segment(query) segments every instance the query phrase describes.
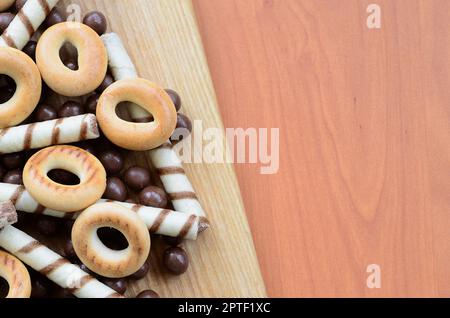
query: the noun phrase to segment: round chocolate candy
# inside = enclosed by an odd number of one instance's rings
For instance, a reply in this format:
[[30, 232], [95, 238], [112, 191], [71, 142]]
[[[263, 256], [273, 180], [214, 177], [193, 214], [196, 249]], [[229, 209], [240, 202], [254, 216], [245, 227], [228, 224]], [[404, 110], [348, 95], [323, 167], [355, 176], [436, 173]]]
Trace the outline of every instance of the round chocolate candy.
[[174, 274], [179, 275], [185, 273], [187, 270], [189, 265], [189, 261], [187, 253], [183, 249], [179, 247], [171, 247], [164, 250], [163, 260], [164, 264], [168, 271]]
[[67, 259], [74, 260], [78, 260], [78, 258], [75, 251], [73, 247], [72, 240], [70, 239], [68, 239], [65, 244], [64, 247], [64, 254]]
[[145, 277], [149, 271], [150, 267], [148, 260], [147, 262], [145, 262], [143, 266], [136, 272], [128, 277], [129, 278], [133, 280], [137, 280], [141, 279]]
[[173, 246], [175, 247], [180, 245], [183, 241], [183, 239], [181, 238], [175, 237], [163, 236], [163, 239], [168, 245]]
[[16, 10], [16, 11], [20, 11], [26, 2], [28, 0], [16, 0], [15, 4]]
[[139, 201], [142, 205], [159, 208], [166, 208], [168, 203], [168, 200], [167, 195], [164, 190], [155, 186], [149, 186], [145, 188], [139, 193]]
[[135, 297], [138, 298], [160, 298], [159, 294], [152, 290], [145, 290], [141, 292]]
[[81, 270], [88, 274], [92, 276], [97, 276], [96, 273], [92, 272], [86, 265], [81, 263], [79, 266]]
[[50, 217], [42, 217], [37, 220], [36, 225], [37, 230], [42, 234], [48, 236], [52, 236], [56, 234], [58, 230], [58, 221]]
[[62, 118], [75, 116], [82, 115], [84, 112], [83, 108], [80, 103], [73, 101], [69, 101], [65, 103], [64, 103], [62, 107], [60, 109], [58, 113], [59, 117]]
[[178, 93], [171, 89], [165, 89], [165, 90], [170, 97], [172, 101], [175, 106], [177, 112], [180, 111], [182, 103], [181, 104], [181, 99]]
[[0, 180], [2, 180], [7, 171], [1, 164], [0, 167]]
[[177, 118], [177, 123], [176, 128], [174, 133], [170, 139], [173, 143], [175, 143], [182, 140], [183, 138], [188, 136], [192, 131], [192, 123], [190, 119], [185, 115], [181, 113], [178, 113]]
[[106, 32], [107, 28], [107, 22], [106, 18], [103, 13], [102, 13], [98, 11], [94, 11], [87, 13], [84, 18], [83, 21], [84, 24], [90, 27], [100, 36]]
[[22, 185], [23, 184], [22, 177], [22, 171], [20, 170], [11, 170], [13, 171], [9, 171], [4, 175], [3, 180], [4, 183], [14, 184], [18, 185]]
[[102, 94], [106, 89], [107, 88], [114, 83], [114, 79], [111, 74], [107, 73], [104, 79], [100, 85], [96, 90], [96, 91], [98, 94]]
[[36, 41], [29, 41], [25, 46], [22, 51], [28, 55], [28, 56], [34, 60], [35, 60], [35, 56], [37, 43]]
[[58, 8], [55, 7], [49, 14], [46, 19], [45, 22], [45, 26], [48, 28], [56, 24], [61, 23], [66, 21], [66, 17], [63, 11]]
[[1, 161], [4, 167], [9, 170], [13, 170], [15, 169], [22, 168], [24, 164], [24, 157], [23, 153], [13, 153], [9, 154], [6, 154], [2, 156]]
[[132, 166], [125, 171], [124, 176], [124, 180], [127, 185], [132, 189], [134, 190], [138, 190], [138, 191], [143, 189], [150, 184], [151, 179], [150, 174], [148, 170], [138, 166]]
[[58, 113], [55, 108], [49, 105], [46, 104], [42, 104], [38, 106], [34, 112], [34, 120], [37, 122], [41, 122], [51, 120], [58, 118]]
[[32, 277], [31, 281], [32, 283], [31, 298], [44, 298], [48, 297], [48, 295], [50, 287], [50, 281], [46, 278], [39, 275], [34, 275], [37, 277]]
[[95, 114], [99, 98], [100, 98], [100, 95], [96, 93], [94, 93], [88, 97], [86, 101], [84, 106], [86, 114], [87, 113], [91, 113]]
[[2, 34], [6, 29], [15, 17], [12, 13], [6, 12], [4, 13], [0, 13], [0, 34]]
[[122, 201], [122, 202], [126, 200], [128, 195], [126, 187], [122, 180], [116, 177], [109, 177], [107, 180], [106, 188], [105, 192], [103, 196], [106, 200], [107, 199], [118, 201]]
[[111, 175], [117, 174], [123, 169], [124, 165], [124, 160], [121, 154], [117, 151], [113, 149], [112, 149], [102, 152], [98, 157], [99, 161], [100, 160], [104, 167], [107, 173]]
[[78, 62], [76, 60], [72, 59], [68, 59], [67, 61], [64, 61], [64, 65], [71, 70], [74, 71], [78, 70], [79, 66], [78, 68]]
[[124, 294], [126, 292], [128, 285], [127, 281], [124, 279], [113, 279], [105, 278], [101, 280], [103, 283], [120, 294]]

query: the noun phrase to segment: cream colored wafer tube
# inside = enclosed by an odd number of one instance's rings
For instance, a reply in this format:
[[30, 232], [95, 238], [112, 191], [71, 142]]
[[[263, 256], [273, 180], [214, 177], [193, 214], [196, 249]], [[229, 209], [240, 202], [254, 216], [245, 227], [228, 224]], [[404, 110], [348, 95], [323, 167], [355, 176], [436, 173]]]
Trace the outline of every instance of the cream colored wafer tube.
[[[168, 210], [121, 202], [106, 200], [102, 199], [97, 203], [104, 202], [113, 202], [128, 208], [137, 213], [144, 222], [151, 233], [192, 240], [197, 240], [198, 234], [209, 228], [209, 223], [206, 218], [195, 215]], [[42, 206], [35, 200], [31, 196], [26, 189], [22, 186], [4, 183], [0, 183], [0, 201], [10, 200], [15, 206], [18, 211], [33, 213], [61, 218], [76, 219], [79, 213], [66, 213], [49, 209]]]
[[[166, 191], [169, 195], [176, 211], [194, 214], [201, 216], [205, 216], [205, 212], [199, 202], [192, 185], [186, 175], [181, 162], [178, 156], [172, 148], [172, 145], [170, 141], [158, 148], [149, 151], [151, 162], [157, 168]], [[115, 80], [119, 80], [138, 77], [137, 71], [130, 58], [122, 42], [117, 34], [111, 33], [101, 36], [108, 53], [109, 63]], [[145, 121], [149, 115], [147, 112], [143, 113], [142, 109], [135, 105], [130, 105], [130, 115], [134, 121]]]
[[124, 298], [122, 296], [90, 275], [81, 270], [79, 266], [73, 264], [32, 237], [20, 230], [12, 226], [8, 226], [0, 230], [0, 246], [43, 275], [47, 277], [61, 287], [66, 289], [79, 298]]
[[42, 148], [50, 145], [63, 144], [75, 142], [90, 139], [95, 139], [99, 137], [99, 133], [97, 121], [95, 115], [91, 114], [87, 114], [77, 116], [64, 118], [19, 126], [4, 129], [0, 129], [0, 154], [14, 153], [25, 150]]
[[29, 41], [38, 28], [44, 21], [51, 11], [60, 0], [27, 0], [23, 7], [17, 14], [6, 30], [3, 33], [0, 38], [0, 47], [10, 47], [22, 50], [23, 48]]

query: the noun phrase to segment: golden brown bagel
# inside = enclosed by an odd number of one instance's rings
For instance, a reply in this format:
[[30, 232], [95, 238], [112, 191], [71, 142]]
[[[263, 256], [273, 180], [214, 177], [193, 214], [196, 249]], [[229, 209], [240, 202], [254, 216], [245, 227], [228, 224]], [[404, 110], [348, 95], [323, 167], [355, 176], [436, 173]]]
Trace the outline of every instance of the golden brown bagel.
[[14, 5], [15, 0], [0, 0], [0, 12], [6, 11], [6, 10], [12, 6], [13, 3]]
[[6, 280], [9, 285], [9, 291], [6, 298], [29, 298], [31, 293], [31, 282], [29, 273], [27, 269], [20, 260], [13, 256], [3, 251], [0, 251], [0, 277], [2, 277]]

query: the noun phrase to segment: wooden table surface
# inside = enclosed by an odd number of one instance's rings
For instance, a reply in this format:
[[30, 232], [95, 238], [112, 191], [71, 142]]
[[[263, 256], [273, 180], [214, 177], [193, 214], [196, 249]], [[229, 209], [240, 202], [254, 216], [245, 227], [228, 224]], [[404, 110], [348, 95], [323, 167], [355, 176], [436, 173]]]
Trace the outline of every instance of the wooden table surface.
[[[446, 0], [360, 0], [193, 0], [225, 127], [281, 127], [280, 172], [274, 175], [260, 175], [257, 165], [236, 165], [237, 172], [263, 275], [270, 296], [450, 296], [450, 150], [449, 146], [450, 92], [450, 27], [449, 22], [450, 2]], [[366, 7], [374, 2], [381, 6], [382, 29], [368, 29]], [[368, 264], [379, 264], [381, 271], [381, 289], [369, 289], [366, 284]]]

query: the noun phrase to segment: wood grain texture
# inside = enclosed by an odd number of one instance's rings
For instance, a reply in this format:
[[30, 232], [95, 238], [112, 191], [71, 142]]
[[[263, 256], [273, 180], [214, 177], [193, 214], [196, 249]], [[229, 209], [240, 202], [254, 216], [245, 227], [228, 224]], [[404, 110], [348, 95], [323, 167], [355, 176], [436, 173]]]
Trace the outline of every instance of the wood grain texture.
[[[450, 296], [450, 179], [449, 123], [450, 113], [450, 32], [448, 16], [450, 2], [443, 0], [424, 1], [408, 0], [389, 1], [323, 0], [193, 0], [224, 122], [227, 127], [281, 127], [281, 166], [278, 175], [259, 176], [258, 166], [238, 165], [237, 172], [269, 296], [381, 296], [394, 297], [417, 296]], [[382, 8], [382, 26], [379, 31], [366, 28], [367, 5], [374, 2]], [[373, 263], [381, 265], [382, 289], [368, 289], [366, 267]]]
[[[262, 297], [266, 295], [247, 221], [245, 215], [234, 171], [232, 165], [197, 165], [186, 165], [186, 171], [211, 222], [211, 229], [202, 234], [196, 242], [187, 242], [183, 244], [189, 253], [191, 264], [188, 272], [180, 277], [164, 273], [161, 261], [161, 257], [164, 246], [161, 240], [155, 239], [152, 243], [151, 262], [152, 268], [148, 278], [132, 284], [126, 295], [135, 296], [140, 290], [151, 288], [157, 291], [164, 297]], [[63, 1], [63, 4], [80, 3], [84, 14], [89, 10], [98, 9], [105, 13], [109, 22], [109, 29], [117, 33], [123, 40], [141, 76], [167, 87], [177, 90], [183, 98], [183, 111], [194, 119], [201, 119], [205, 127], [223, 127], [217, 107], [216, 100], [195, 19], [192, 4], [189, 0], [100, 0], [90, 1], [81, 0], [77, 1]], [[128, 164], [138, 163], [142, 165], [149, 165], [150, 160], [144, 154], [128, 157]]]

